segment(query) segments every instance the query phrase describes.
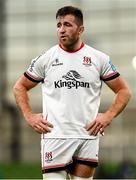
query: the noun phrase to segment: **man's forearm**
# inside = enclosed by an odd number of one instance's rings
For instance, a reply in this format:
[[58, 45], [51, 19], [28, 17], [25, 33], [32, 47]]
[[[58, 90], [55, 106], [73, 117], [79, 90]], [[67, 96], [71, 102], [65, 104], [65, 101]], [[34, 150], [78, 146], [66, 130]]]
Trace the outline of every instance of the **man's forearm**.
[[31, 109], [28, 96], [27, 91], [27, 89], [25, 87], [21, 86], [20, 87], [16, 86], [15, 86], [13, 90], [15, 96], [16, 102], [19, 107], [21, 110], [21, 111], [26, 119], [28, 118], [26, 117], [30, 116], [28, 115], [32, 113], [32, 109]]
[[127, 105], [129, 100], [131, 96], [131, 93], [129, 89], [121, 89], [117, 94], [113, 103], [110, 108], [106, 111], [106, 115], [107, 114], [113, 118], [120, 114], [126, 106]]
[[93, 121], [89, 124], [87, 126], [87, 128], [86, 128], [90, 135], [97, 135], [97, 134], [99, 131], [102, 135], [103, 133], [105, 128], [109, 125], [110, 125], [114, 117], [115, 117], [121, 113], [126, 106], [131, 96], [131, 91], [130, 93], [129, 89], [122, 89], [117, 92], [117, 93], [114, 101], [110, 108], [104, 113], [99, 113], [94, 121]]

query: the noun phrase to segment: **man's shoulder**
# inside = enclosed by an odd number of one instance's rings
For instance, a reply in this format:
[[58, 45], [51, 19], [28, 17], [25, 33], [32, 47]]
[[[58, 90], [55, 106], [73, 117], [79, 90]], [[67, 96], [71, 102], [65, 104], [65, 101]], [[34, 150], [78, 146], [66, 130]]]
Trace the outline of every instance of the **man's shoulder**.
[[109, 57], [107, 54], [93, 47], [86, 44], [85, 45], [86, 49], [91, 53], [92, 53], [96, 56], [101, 58], [105, 58]]
[[58, 49], [58, 45], [59, 44], [55, 45], [48, 49], [45, 49], [42, 53], [42, 55], [48, 55], [53, 53], [57, 51]]
[[58, 49], [58, 45], [56, 45], [52, 46], [52, 47], [48, 49], [44, 49], [41, 53], [41, 54], [36, 57], [37, 58], [31, 59], [35, 62], [33, 63], [37, 62], [38, 64], [42, 63], [40, 64], [45, 63], [47, 63], [50, 58], [51, 57], [55, 54], [56, 54], [58, 50], [56, 49]]

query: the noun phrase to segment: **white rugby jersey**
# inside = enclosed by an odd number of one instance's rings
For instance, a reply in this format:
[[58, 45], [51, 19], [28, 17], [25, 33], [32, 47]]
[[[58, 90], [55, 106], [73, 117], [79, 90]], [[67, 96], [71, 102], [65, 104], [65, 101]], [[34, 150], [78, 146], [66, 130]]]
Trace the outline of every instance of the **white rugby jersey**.
[[70, 52], [64, 50], [61, 45], [57, 45], [53, 47], [38, 57], [33, 59], [30, 66], [24, 74], [29, 80], [36, 82], [42, 82], [43, 109], [44, 119], [46, 116], [48, 121], [53, 124], [54, 127], [51, 132], [43, 135], [42, 137], [47, 138], [79, 138], [92, 139], [97, 137], [90, 136], [86, 130], [86, 125], [95, 119], [97, 115], [99, 109], [100, 101], [100, 93], [102, 84], [102, 80], [105, 81], [111, 80], [119, 76], [119, 74], [116, 69], [114, 65], [110, 62], [109, 56], [87, 45], [82, 43], [81, 47], [78, 50]]

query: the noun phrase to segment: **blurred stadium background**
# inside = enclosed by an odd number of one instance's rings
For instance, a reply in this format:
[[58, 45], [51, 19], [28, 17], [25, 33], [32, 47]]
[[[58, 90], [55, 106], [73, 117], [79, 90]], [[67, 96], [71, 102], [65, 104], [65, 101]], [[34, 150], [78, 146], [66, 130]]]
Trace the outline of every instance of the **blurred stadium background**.
[[[120, 72], [127, 80], [133, 92], [133, 96], [129, 104], [125, 110], [112, 124], [106, 131], [105, 136], [101, 139], [100, 152], [100, 166], [97, 173], [97, 178], [136, 178], [136, 113], [136, 72], [132, 66], [132, 60], [136, 55], [136, 0], [53, 0], [0, 0], [0, 178], [40, 178], [40, 136], [31, 129], [24, 120], [16, 106], [12, 91], [13, 86], [16, 80], [27, 68], [32, 58], [38, 55], [44, 50], [49, 48], [57, 43], [55, 14], [58, 8], [67, 5], [75, 5], [81, 8], [84, 13], [84, 18], [85, 30], [83, 38], [86, 43], [110, 55], [113, 62], [118, 68]], [[42, 112], [40, 86], [31, 91], [30, 96], [32, 106], [36, 112]], [[104, 84], [102, 95], [101, 111], [104, 111], [109, 105], [113, 98], [113, 94]], [[31, 173], [27, 172], [27, 169], [30, 169]], [[106, 173], [113, 173], [111, 174], [104, 174]]]

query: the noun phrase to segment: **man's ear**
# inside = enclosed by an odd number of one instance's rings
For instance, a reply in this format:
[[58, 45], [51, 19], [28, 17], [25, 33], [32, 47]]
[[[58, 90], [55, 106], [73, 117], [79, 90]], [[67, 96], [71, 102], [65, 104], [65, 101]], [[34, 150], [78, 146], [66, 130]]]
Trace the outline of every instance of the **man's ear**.
[[82, 24], [79, 28], [79, 35], [81, 35], [84, 31], [84, 26]]

